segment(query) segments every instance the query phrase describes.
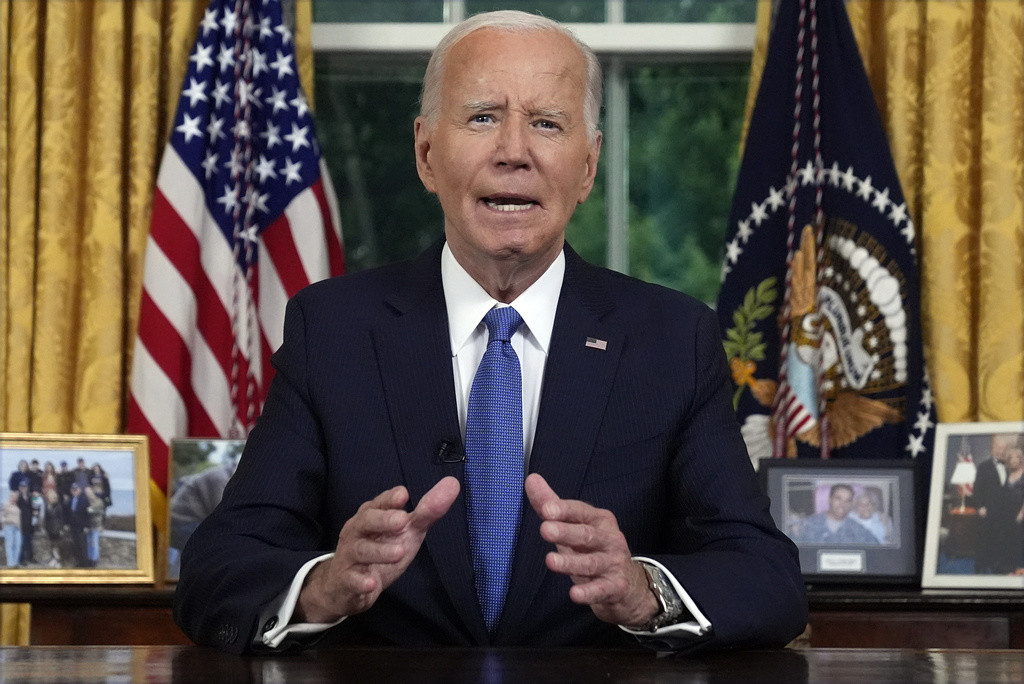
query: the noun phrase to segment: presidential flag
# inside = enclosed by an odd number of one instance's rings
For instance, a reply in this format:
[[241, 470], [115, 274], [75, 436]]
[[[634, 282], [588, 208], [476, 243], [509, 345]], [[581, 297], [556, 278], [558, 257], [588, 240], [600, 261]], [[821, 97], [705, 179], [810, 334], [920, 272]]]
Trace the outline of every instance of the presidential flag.
[[166, 493], [168, 446], [174, 436], [245, 438], [259, 415], [271, 377], [270, 355], [282, 342], [285, 301], [306, 284], [343, 272], [343, 255], [334, 197], [318, 146], [310, 109], [298, 80], [292, 33], [283, 21], [280, 0], [211, 0], [199, 27], [170, 136], [157, 177], [150, 234], [147, 245], [138, 334], [134, 351], [127, 431], [150, 436], [151, 478]]
[[730, 218], [718, 310], [734, 384], [734, 403], [752, 459], [769, 456], [930, 457], [935, 414], [921, 347], [918, 272], [914, 226], [897, 177], [888, 144], [842, 0], [783, 0], [777, 9], [764, 70], [750, 124]]

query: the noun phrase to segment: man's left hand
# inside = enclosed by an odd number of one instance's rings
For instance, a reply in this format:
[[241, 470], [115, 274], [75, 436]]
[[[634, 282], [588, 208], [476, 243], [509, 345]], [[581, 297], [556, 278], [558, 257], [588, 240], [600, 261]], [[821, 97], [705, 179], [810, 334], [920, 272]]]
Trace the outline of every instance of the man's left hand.
[[580, 604], [589, 605], [599, 619], [614, 624], [629, 626], [643, 625], [656, 615], [660, 607], [657, 599], [649, 587], [643, 566], [633, 560], [625, 538], [611, 512], [577, 500], [560, 499], [540, 474], [532, 473], [525, 479], [525, 491], [533, 508], [542, 520], [540, 531], [542, 538], [556, 546], [556, 550], [547, 554], [545, 563], [549, 569], [569, 576], [574, 584], [569, 593], [571, 600]]

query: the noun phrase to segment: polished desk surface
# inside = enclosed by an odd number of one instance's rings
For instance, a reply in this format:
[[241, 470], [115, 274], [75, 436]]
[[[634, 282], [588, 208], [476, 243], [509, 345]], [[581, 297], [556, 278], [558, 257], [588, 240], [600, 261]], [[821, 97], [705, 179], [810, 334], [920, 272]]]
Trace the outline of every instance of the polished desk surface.
[[342, 649], [289, 655], [238, 657], [195, 646], [55, 646], [51, 647], [0, 647], [0, 683], [99, 682], [312, 682], [377, 683], [386, 682], [480, 682], [491, 684], [586, 682], [672, 683], [679, 682], [823, 682], [841, 684], [848, 682], [954, 682], [958, 684], [1024, 682], [1024, 650], [787, 649], [771, 651], [739, 651], [688, 657], [662, 657], [642, 651], [589, 650], [385, 649]]

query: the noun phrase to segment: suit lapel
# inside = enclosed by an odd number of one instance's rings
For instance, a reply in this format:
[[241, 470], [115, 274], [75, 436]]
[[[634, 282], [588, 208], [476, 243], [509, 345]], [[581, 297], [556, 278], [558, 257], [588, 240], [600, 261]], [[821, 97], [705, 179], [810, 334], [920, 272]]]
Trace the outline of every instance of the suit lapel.
[[[438, 454], [443, 440], [453, 444], [455, 452], [462, 453], [461, 433], [456, 408], [447, 315], [440, 276], [439, 245], [417, 259], [410, 268], [408, 279], [386, 300], [397, 314], [373, 331], [375, 349], [405, 483], [414, 504], [445, 475], [453, 475], [463, 482], [463, 463], [444, 463]], [[424, 544], [452, 601], [479, 643], [487, 643], [486, 629], [475, 595], [464, 500], [461, 494], [450, 510], [427, 533]]]
[[[566, 272], [558, 305], [546, 367], [538, 419], [529, 471], [540, 473], [561, 498], [578, 498], [611, 388], [625, 338], [624, 332], [601, 320], [615, 307], [598, 281], [588, 272], [591, 268], [566, 245]], [[544, 557], [552, 547], [540, 537], [538, 517], [524, 496], [524, 510], [509, 591], [496, 637], [514, 634], [547, 573]], [[596, 346], [587, 346], [588, 338], [594, 338]]]

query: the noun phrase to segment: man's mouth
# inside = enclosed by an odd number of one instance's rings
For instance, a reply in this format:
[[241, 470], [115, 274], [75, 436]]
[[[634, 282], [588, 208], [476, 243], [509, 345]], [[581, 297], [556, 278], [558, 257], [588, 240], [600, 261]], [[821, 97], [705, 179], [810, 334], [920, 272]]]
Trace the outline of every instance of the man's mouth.
[[512, 212], [523, 211], [529, 209], [537, 204], [535, 201], [523, 197], [509, 196], [493, 196], [483, 198], [485, 203], [493, 210], [505, 212]]

